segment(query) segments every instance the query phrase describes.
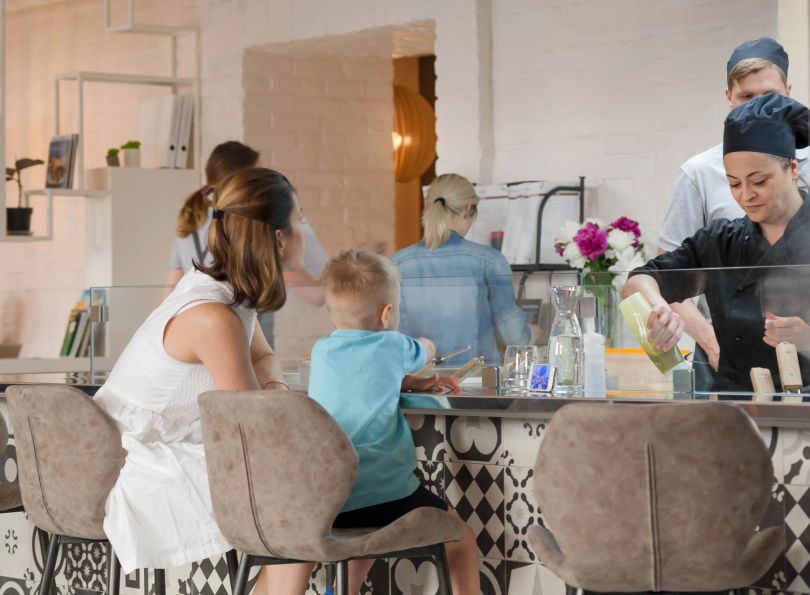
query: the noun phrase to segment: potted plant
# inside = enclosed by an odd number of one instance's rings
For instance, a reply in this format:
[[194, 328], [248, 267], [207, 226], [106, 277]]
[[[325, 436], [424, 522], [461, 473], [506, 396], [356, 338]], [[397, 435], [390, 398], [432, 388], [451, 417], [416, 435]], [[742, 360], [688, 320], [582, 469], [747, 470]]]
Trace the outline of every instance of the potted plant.
[[6, 168], [6, 181], [16, 181], [18, 188], [18, 204], [16, 208], [12, 207], [7, 208], [7, 233], [10, 235], [29, 235], [31, 218], [33, 209], [27, 206], [27, 201], [24, 207], [23, 189], [20, 175], [23, 170], [33, 166], [43, 164], [43, 160], [24, 158], [16, 160], [14, 168]]
[[119, 152], [119, 148], [110, 148], [107, 153], [106, 157], [107, 165], [112, 167], [120, 165], [118, 156]]
[[123, 158], [123, 167], [140, 167], [140, 155], [139, 151], [141, 142], [135, 140], [130, 140], [121, 147]]

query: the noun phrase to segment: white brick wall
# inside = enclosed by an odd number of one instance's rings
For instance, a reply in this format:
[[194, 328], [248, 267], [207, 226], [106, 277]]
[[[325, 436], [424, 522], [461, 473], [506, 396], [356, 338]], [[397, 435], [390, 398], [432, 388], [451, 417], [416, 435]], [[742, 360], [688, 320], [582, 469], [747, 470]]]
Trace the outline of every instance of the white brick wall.
[[[203, 153], [227, 138], [247, 140], [262, 148], [267, 163], [286, 170], [300, 189], [302, 202], [330, 252], [391, 230], [393, 194], [390, 189], [390, 116], [381, 106], [390, 102], [390, 64], [379, 60], [367, 62], [342, 59], [340, 70], [333, 68], [336, 56], [296, 62], [287, 56], [258, 51], [261, 47], [356, 33], [367, 44], [375, 29], [388, 28], [391, 51], [415, 51], [435, 31], [437, 95], [438, 172], [456, 171], [480, 182], [587, 176], [596, 190], [592, 211], [605, 218], [624, 213], [639, 218], [647, 232], [656, 233], [678, 165], [690, 155], [719, 141], [726, 108], [723, 98], [724, 66], [729, 52], [740, 40], [777, 32], [776, 2], [753, 0], [615, 0], [441, 0], [186, 0], [175, 2], [137, 0], [139, 20], [164, 23], [199, 24], [202, 32]], [[8, 18], [7, 62], [7, 156], [45, 156], [52, 129], [52, 74], [78, 69], [169, 73], [167, 41], [146, 36], [103, 34], [100, 0], [74, 0], [11, 12]], [[39, 244], [0, 244], [0, 335], [9, 341], [21, 335], [28, 355], [53, 355], [58, 348], [67, 312], [83, 285], [83, 199], [58, 199], [55, 242]], [[104, 150], [137, 134], [137, 106], [146, 91], [106, 86], [91, 90], [87, 107], [90, 166], [101, 162]], [[25, 176], [28, 186], [41, 186], [44, 173], [41, 167]], [[63, 118], [70, 123], [75, 107], [67, 96]], [[333, 118], [335, 103], [342, 104], [342, 118]], [[334, 224], [345, 222], [348, 234]]]
[[724, 97], [726, 60], [734, 47], [743, 40], [776, 33], [776, 3], [753, 0], [693, 2], [666, 0], [651, 3], [644, 0], [586, 1], [545, 0], [537, 2], [493, 2], [493, 65], [495, 156], [493, 178], [499, 181], [587, 176], [587, 184], [597, 189], [590, 213], [609, 219], [622, 214], [640, 219], [643, 230], [656, 237], [679, 165], [690, 156], [722, 141], [722, 124], [728, 109]]

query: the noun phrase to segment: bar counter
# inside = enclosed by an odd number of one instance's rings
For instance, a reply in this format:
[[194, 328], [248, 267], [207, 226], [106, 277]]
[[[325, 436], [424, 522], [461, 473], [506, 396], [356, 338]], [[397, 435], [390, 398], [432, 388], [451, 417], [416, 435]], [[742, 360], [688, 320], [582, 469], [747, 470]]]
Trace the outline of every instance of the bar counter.
[[[586, 399], [504, 395], [467, 386], [460, 395], [403, 394], [401, 403], [412, 430], [417, 452], [417, 472], [424, 484], [447, 500], [475, 532], [481, 557], [482, 594], [564, 594], [563, 583], [539, 563], [527, 540], [527, 527], [544, 521], [534, 502], [532, 488], [534, 459], [550, 418], [560, 407]], [[785, 553], [749, 592], [810, 592], [810, 403], [731, 401], [753, 417], [771, 454], [775, 473], [772, 496], [763, 526], [786, 523]], [[5, 535], [5, 546], [0, 554], [0, 574], [17, 584], [20, 595], [32, 593], [41, 572], [41, 556], [33, 550], [32, 527], [21, 514], [0, 515], [0, 534]], [[435, 593], [436, 581], [430, 562], [423, 560], [392, 559], [375, 561], [363, 594]], [[56, 584], [62, 589], [102, 592], [106, 589], [106, 552], [99, 546], [70, 546], [61, 562]], [[180, 595], [226, 595], [229, 591], [225, 559], [213, 559], [167, 571], [168, 593]], [[587, 400], [611, 407], [629, 403], [677, 403], [684, 394], [609, 392], [605, 398]], [[122, 580], [121, 592], [148, 594], [152, 573], [141, 570]], [[2, 482], [16, 479], [13, 436], [0, 464]], [[324, 571], [319, 565], [314, 573], [308, 593], [319, 594], [324, 592]], [[695, 399], [727, 399], [730, 395], [697, 395]], [[96, 385], [75, 385], [93, 395]], [[0, 392], [13, 382], [0, 381]]]

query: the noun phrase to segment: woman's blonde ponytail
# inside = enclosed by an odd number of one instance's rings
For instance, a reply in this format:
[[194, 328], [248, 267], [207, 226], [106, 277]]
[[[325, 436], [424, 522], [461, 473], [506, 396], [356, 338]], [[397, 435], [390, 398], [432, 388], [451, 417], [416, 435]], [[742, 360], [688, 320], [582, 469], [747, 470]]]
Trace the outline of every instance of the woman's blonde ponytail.
[[439, 176], [431, 183], [426, 197], [422, 219], [424, 230], [424, 241], [427, 248], [432, 250], [437, 248], [443, 244], [449, 239], [451, 230], [449, 224], [449, 220], [452, 215], [463, 215], [469, 205], [475, 205], [479, 202], [473, 186], [465, 177], [455, 174], [444, 174]]

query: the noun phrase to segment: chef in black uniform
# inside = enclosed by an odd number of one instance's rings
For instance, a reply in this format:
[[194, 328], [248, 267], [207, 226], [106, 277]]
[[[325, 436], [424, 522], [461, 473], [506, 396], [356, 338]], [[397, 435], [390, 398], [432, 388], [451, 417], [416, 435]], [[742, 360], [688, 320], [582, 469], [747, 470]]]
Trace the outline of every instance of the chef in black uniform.
[[785, 267], [789, 265], [810, 265], [810, 203], [798, 186], [799, 171], [795, 151], [808, 145], [808, 129], [810, 114], [805, 106], [792, 99], [774, 93], [755, 98], [731, 111], [725, 122], [723, 151], [725, 168], [732, 195], [747, 215], [741, 219], [716, 221], [686, 240], [675, 250], [659, 255], [632, 273], [622, 292], [624, 297], [640, 291], [654, 307], [648, 323], [649, 339], [660, 349], [667, 350], [675, 346], [683, 332], [683, 323], [668, 305], [705, 293], [720, 348], [718, 367], [707, 376], [710, 386], [699, 386], [697, 390], [732, 391], [751, 391], [750, 369], [757, 366], [770, 369], [778, 390], [779, 381], [775, 347], [781, 340], [797, 344], [804, 383], [810, 383], [810, 292], [810, 266]]

